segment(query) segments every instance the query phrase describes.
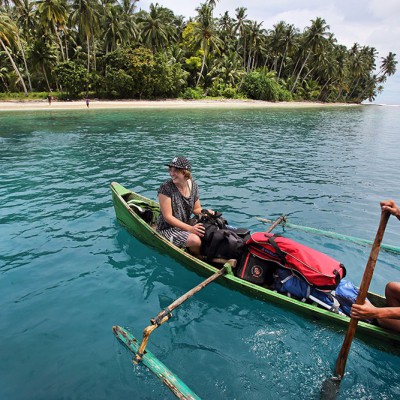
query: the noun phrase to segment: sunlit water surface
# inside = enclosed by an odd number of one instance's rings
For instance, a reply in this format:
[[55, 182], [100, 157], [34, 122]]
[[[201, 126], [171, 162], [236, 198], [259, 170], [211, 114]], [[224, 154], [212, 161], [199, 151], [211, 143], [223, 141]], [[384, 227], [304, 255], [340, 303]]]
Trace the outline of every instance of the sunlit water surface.
[[[226, 110], [131, 110], [56, 112], [0, 112], [0, 310], [0, 399], [162, 399], [174, 397], [143, 365], [133, 366], [130, 354], [113, 336], [110, 328], [116, 324], [129, 328], [137, 337], [159, 311], [203, 279], [174, 260], [139, 242], [116, 222], [109, 187], [113, 180], [149, 197], [155, 198], [158, 185], [168, 177], [164, 164], [176, 155], [185, 155], [192, 161], [194, 178], [199, 182], [203, 206], [222, 211], [231, 224], [261, 231], [267, 227], [255, 217], [275, 218], [284, 212], [292, 223], [373, 240], [379, 221], [381, 199], [396, 198], [400, 203], [399, 144], [400, 113], [398, 108], [368, 106], [344, 108]], [[150, 339], [149, 349], [201, 397], [207, 399], [318, 399], [323, 380], [331, 375], [344, 335], [343, 330], [252, 298], [214, 283], [195, 296], [174, 313], [174, 318], [155, 332]], [[341, 399], [400, 399], [400, 360], [398, 351], [355, 338], [339, 393]], [[287, 236], [332, 255], [347, 266], [349, 279], [359, 285], [370, 248], [287, 229]], [[386, 281], [400, 278], [400, 256], [381, 251], [371, 287], [373, 291], [383, 294]], [[392, 217], [383, 240], [386, 244], [400, 245], [400, 223]]]

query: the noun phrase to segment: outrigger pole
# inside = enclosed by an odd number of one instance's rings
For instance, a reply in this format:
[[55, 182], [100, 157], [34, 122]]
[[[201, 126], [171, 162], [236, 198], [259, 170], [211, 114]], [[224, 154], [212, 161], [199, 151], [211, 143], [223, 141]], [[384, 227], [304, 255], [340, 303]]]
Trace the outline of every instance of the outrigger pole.
[[[157, 328], [170, 319], [172, 315], [172, 311], [216, 279], [221, 276], [227, 274], [232, 274], [232, 268], [236, 267], [237, 259], [227, 259], [214, 258], [211, 263], [224, 264], [222, 268], [180, 297], [163, 310], [154, 318], [149, 321], [152, 323], [143, 330], [143, 337], [140, 347], [136, 338], [129, 332], [119, 326], [113, 326], [113, 333], [136, 355], [133, 361], [136, 365], [142, 361], [156, 376], [160, 378], [167, 387], [180, 399], [195, 400], [200, 398], [151, 353], [146, 350], [150, 335]], [[271, 232], [275, 227], [284, 220], [285, 216], [282, 215], [268, 228], [267, 233]]]
[[172, 317], [172, 311], [216, 279], [227, 272], [232, 273], [232, 269], [236, 264], [236, 260], [232, 259], [227, 261], [222, 268], [205, 280], [180, 297], [163, 310], [154, 318], [150, 320], [151, 324], [144, 329], [143, 334], [143, 338], [140, 346], [138, 351], [135, 356], [134, 363], [138, 363], [142, 360], [151, 333], [160, 326], [167, 321]]
[[[133, 362], [137, 365], [140, 361], [155, 374], [173, 393], [177, 398], [185, 400], [201, 400], [198, 396], [182, 381], [149, 351], [146, 349], [150, 334], [165, 322], [172, 316], [171, 312], [176, 308], [210, 283], [226, 273], [232, 273], [232, 266], [236, 266], [236, 260], [224, 260], [229, 262], [226, 262], [223, 267], [207, 279], [176, 300], [163, 310], [154, 318], [151, 319], [151, 324], [143, 330], [143, 338], [140, 347], [136, 338], [128, 331], [118, 326], [113, 326], [112, 330], [117, 338], [123, 342], [135, 355]], [[214, 262], [223, 260], [213, 259]]]
[[[285, 227], [299, 230], [304, 231], [310, 233], [317, 234], [336, 239], [346, 241], [363, 245], [371, 245], [374, 243], [370, 240], [349, 236], [328, 231], [320, 230], [315, 228], [298, 225], [293, 224], [288, 222], [285, 215], [281, 223], [282, 227], [285, 228]], [[400, 247], [391, 245], [381, 244], [381, 250], [383, 250], [396, 253], [400, 253]], [[260, 217], [256, 217], [259, 221], [269, 223], [273, 222], [272, 220]]]
[[[226, 260], [222, 259], [213, 259], [212, 263], [224, 263], [223, 267], [211, 276], [202, 282], [180, 297], [163, 310], [154, 318], [150, 320], [151, 324], [144, 329], [143, 334], [143, 339], [134, 360], [135, 363], [139, 363], [142, 359], [151, 333], [168, 320], [172, 316], [171, 312], [195, 294], [222, 275], [226, 273], [232, 274], [232, 268], [236, 267], [237, 260], [235, 259]], [[282, 215], [268, 228], [267, 233], [271, 231], [285, 219], [285, 215]]]

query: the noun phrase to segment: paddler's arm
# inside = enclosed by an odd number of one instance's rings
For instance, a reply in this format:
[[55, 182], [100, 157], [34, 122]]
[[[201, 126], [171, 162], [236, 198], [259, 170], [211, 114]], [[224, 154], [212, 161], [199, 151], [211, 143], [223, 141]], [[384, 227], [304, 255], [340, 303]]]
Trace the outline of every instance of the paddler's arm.
[[351, 311], [351, 317], [362, 319], [376, 319], [380, 326], [400, 333], [400, 307], [386, 307], [378, 308], [374, 306], [367, 301], [364, 305], [359, 305], [353, 304]]
[[381, 319], [387, 319], [385, 318], [394, 319], [400, 319], [400, 307], [374, 307], [371, 303], [367, 302], [362, 305], [353, 304], [351, 311], [351, 317], [362, 319], [374, 319], [372, 318]]

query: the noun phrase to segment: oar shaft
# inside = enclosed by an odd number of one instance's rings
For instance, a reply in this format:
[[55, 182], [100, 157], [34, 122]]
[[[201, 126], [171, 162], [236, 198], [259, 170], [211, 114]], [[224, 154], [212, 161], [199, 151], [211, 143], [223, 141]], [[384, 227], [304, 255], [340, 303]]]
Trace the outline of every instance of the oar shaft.
[[222, 268], [205, 280], [193, 288], [177, 299], [167, 307], [159, 313], [156, 317], [151, 319], [151, 325], [147, 326], [143, 331], [143, 338], [138, 351], [133, 362], [138, 363], [142, 360], [151, 333], [165, 322], [171, 317], [171, 312], [184, 302], [190, 298], [195, 294], [222, 275], [224, 275], [231, 266], [228, 262]]
[[[204, 288], [220, 276], [226, 273], [226, 268], [225, 266], [219, 270], [208, 278], [193, 288], [170, 304], [166, 309], [169, 312], [171, 312], [176, 308], [195, 294]], [[165, 309], [159, 313], [155, 319], [157, 319], [165, 313]]]
[[[364, 304], [372, 278], [384, 233], [390, 214], [390, 213], [382, 210], [380, 222], [376, 235], [364, 273], [360, 286], [359, 292], [355, 304]], [[359, 319], [351, 318], [345, 338], [336, 363], [335, 368], [335, 376], [340, 380], [343, 376], [349, 352], [356, 330]]]
[[286, 216], [284, 214], [280, 217], [274, 222], [273, 223], [267, 230], [266, 233], [270, 233], [273, 229], [281, 223], [286, 220]]

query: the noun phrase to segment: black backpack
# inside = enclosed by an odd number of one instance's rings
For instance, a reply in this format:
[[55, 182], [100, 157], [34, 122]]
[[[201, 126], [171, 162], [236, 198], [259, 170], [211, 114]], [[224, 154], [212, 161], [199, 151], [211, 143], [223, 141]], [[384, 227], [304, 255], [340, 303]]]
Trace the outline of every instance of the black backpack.
[[245, 247], [245, 241], [239, 236], [235, 232], [228, 229], [218, 229], [213, 232], [210, 236], [210, 242], [202, 242], [202, 253], [210, 262], [213, 258], [234, 259], [240, 259], [244, 251]]
[[197, 219], [196, 223], [202, 223], [205, 228], [205, 233], [202, 239], [201, 253], [205, 256], [208, 261], [210, 261], [214, 258], [235, 259], [239, 259], [243, 254], [245, 247], [245, 240], [241, 237], [233, 230], [227, 227], [227, 221], [222, 216], [221, 212], [210, 213], [206, 210], [202, 210], [202, 215]]

